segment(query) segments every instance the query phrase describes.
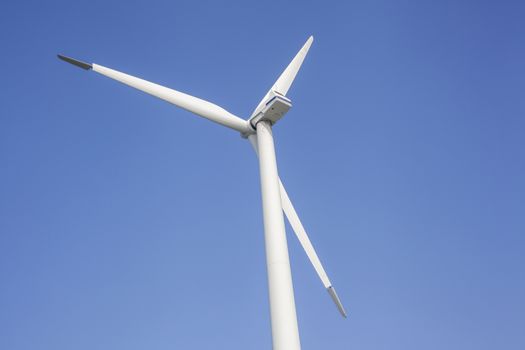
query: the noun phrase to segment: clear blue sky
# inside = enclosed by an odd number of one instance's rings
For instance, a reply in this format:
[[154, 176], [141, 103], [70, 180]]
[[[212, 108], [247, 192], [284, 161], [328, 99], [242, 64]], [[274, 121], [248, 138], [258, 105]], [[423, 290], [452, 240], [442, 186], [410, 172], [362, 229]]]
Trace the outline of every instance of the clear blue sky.
[[295, 106], [274, 129], [280, 174], [320, 256], [351, 317], [342, 320], [288, 226], [288, 236], [303, 349], [525, 349], [525, 25], [525, 3], [518, 1], [336, 1], [301, 2], [155, 1], [133, 2], [11, 1], [4, 4], [0, 15], [1, 68], [0, 123], [0, 348], [7, 350], [271, 349], [258, 166], [251, 148], [238, 134], [96, 74], [85, 72], [56, 59], [57, 52], [107, 66], [213, 101], [245, 119], [311, 33], [316, 39], [289, 95]]

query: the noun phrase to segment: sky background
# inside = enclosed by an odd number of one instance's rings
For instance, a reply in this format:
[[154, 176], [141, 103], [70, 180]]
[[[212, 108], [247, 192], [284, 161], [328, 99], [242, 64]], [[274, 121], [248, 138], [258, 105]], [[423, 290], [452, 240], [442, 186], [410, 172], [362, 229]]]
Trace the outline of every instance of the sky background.
[[521, 1], [417, 1], [256, 2], [240, 1], [8, 1], [0, 13], [1, 68], [0, 121], [0, 348], [8, 350], [271, 349], [258, 163], [248, 143], [234, 132], [94, 73], [83, 71], [56, 59], [57, 52], [129, 73], [213, 101], [245, 119], [311, 33], [316, 39], [289, 94], [295, 107], [274, 128], [280, 175], [320, 257], [350, 316], [342, 320], [288, 225], [287, 229], [301, 339], [303, 349], [525, 349], [525, 25], [525, 3]]

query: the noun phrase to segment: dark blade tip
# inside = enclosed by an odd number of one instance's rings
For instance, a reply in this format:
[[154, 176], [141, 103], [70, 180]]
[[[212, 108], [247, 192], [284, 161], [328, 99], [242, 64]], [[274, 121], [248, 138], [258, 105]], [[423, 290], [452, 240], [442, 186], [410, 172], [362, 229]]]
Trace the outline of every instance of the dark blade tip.
[[92, 65], [75, 59], [65, 56], [58, 54], [58, 58], [64, 61], [79, 67], [83, 69], [88, 70], [92, 69]]
[[333, 286], [329, 286], [328, 288], [327, 286], [327, 290], [342, 316], [347, 319], [347, 315], [345, 310]]

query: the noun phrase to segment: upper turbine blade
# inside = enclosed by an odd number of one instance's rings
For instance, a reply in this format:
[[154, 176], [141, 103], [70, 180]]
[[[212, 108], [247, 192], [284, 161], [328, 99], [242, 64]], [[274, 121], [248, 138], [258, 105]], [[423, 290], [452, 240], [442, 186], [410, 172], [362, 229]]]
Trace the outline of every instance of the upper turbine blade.
[[248, 122], [236, 116], [217, 105], [202, 99], [150, 82], [118, 71], [96, 64], [90, 64], [64, 56], [58, 55], [60, 59], [84, 69], [89, 70], [91, 69], [96, 72], [166, 101], [191, 112], [215, 122], [233, 129], [245, 134], [253, 133], [253, 129], [250, 127]]
[[286, 95], [296, 76], [304, 60], [313, 41], [313, 36], [310, 36], [306, 42], [277, 80], [260, 102], [252, 114], [252, 117], [256, 115], [267, 100], [270, 96], [273, 91], [279, 93], [277, 94]]
[[272, 91], [273, 90], [283, 95], [286, 95], [296, 76], [306, 56], [313, 41], [313, 36], [310, 36], [306, 42], [287, 67], [277, 80], [272, 87]]
[[[282, 208], [291, 226], [304, 250], [322, 282], [324, 286], [327, 290], [342, 316], [346, 318], [347, 316], [346, 312], [320, 261], [314, 248], [294, 208], [281, 180], [279, 178], [281, 201]], [[248, 138], [256, 154], [258, 155], [257, 142], [257, 135], [251, 134]]]

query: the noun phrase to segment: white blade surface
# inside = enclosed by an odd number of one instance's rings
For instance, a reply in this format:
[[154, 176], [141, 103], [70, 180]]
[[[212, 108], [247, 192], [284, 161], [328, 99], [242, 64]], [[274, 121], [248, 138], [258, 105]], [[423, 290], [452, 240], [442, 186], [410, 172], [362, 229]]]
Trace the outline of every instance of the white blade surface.
[[293, 82], [304, 60], [313, 41], [313, 36], [310, 36], [306, 42], [277, 80], [260, 102], [252, 114], [252, 117], [256, 115], [270, 96], [273, 91], [285, 96]]
[[118, 71], [96, 64], [91, 64], [87, 63], [61, 55], [57, 55], [60, 59], [86, 70], [92, 70], [113, 79], [180, 107], [205, 118], [238, 131], [244, 134], [254, 133], [248, 122], [236, 116], [217, 105], [202, 99], [150, 82]]
[[[324, 286], [327, 290], [342, 316], [347, 317], [346, 312], [325, 271], [311, 242], [284, 187], [281, 180], [279, 180], [281, 199], [281, 204], [284, 212], [291, 226], [304, 250], [322, 282]], [[257, 145], [257, 135], [250, 135], [248, 138], [255, 152], [258, 154]]]
[[236, 116], [217, 105], [199, 98], [168, 88], [127, 74], [108, 68], [93, 63], [93, 70], [96, 72], [152, 95], [198, 115], [243, 133], [253, 132], [246, 121]]

